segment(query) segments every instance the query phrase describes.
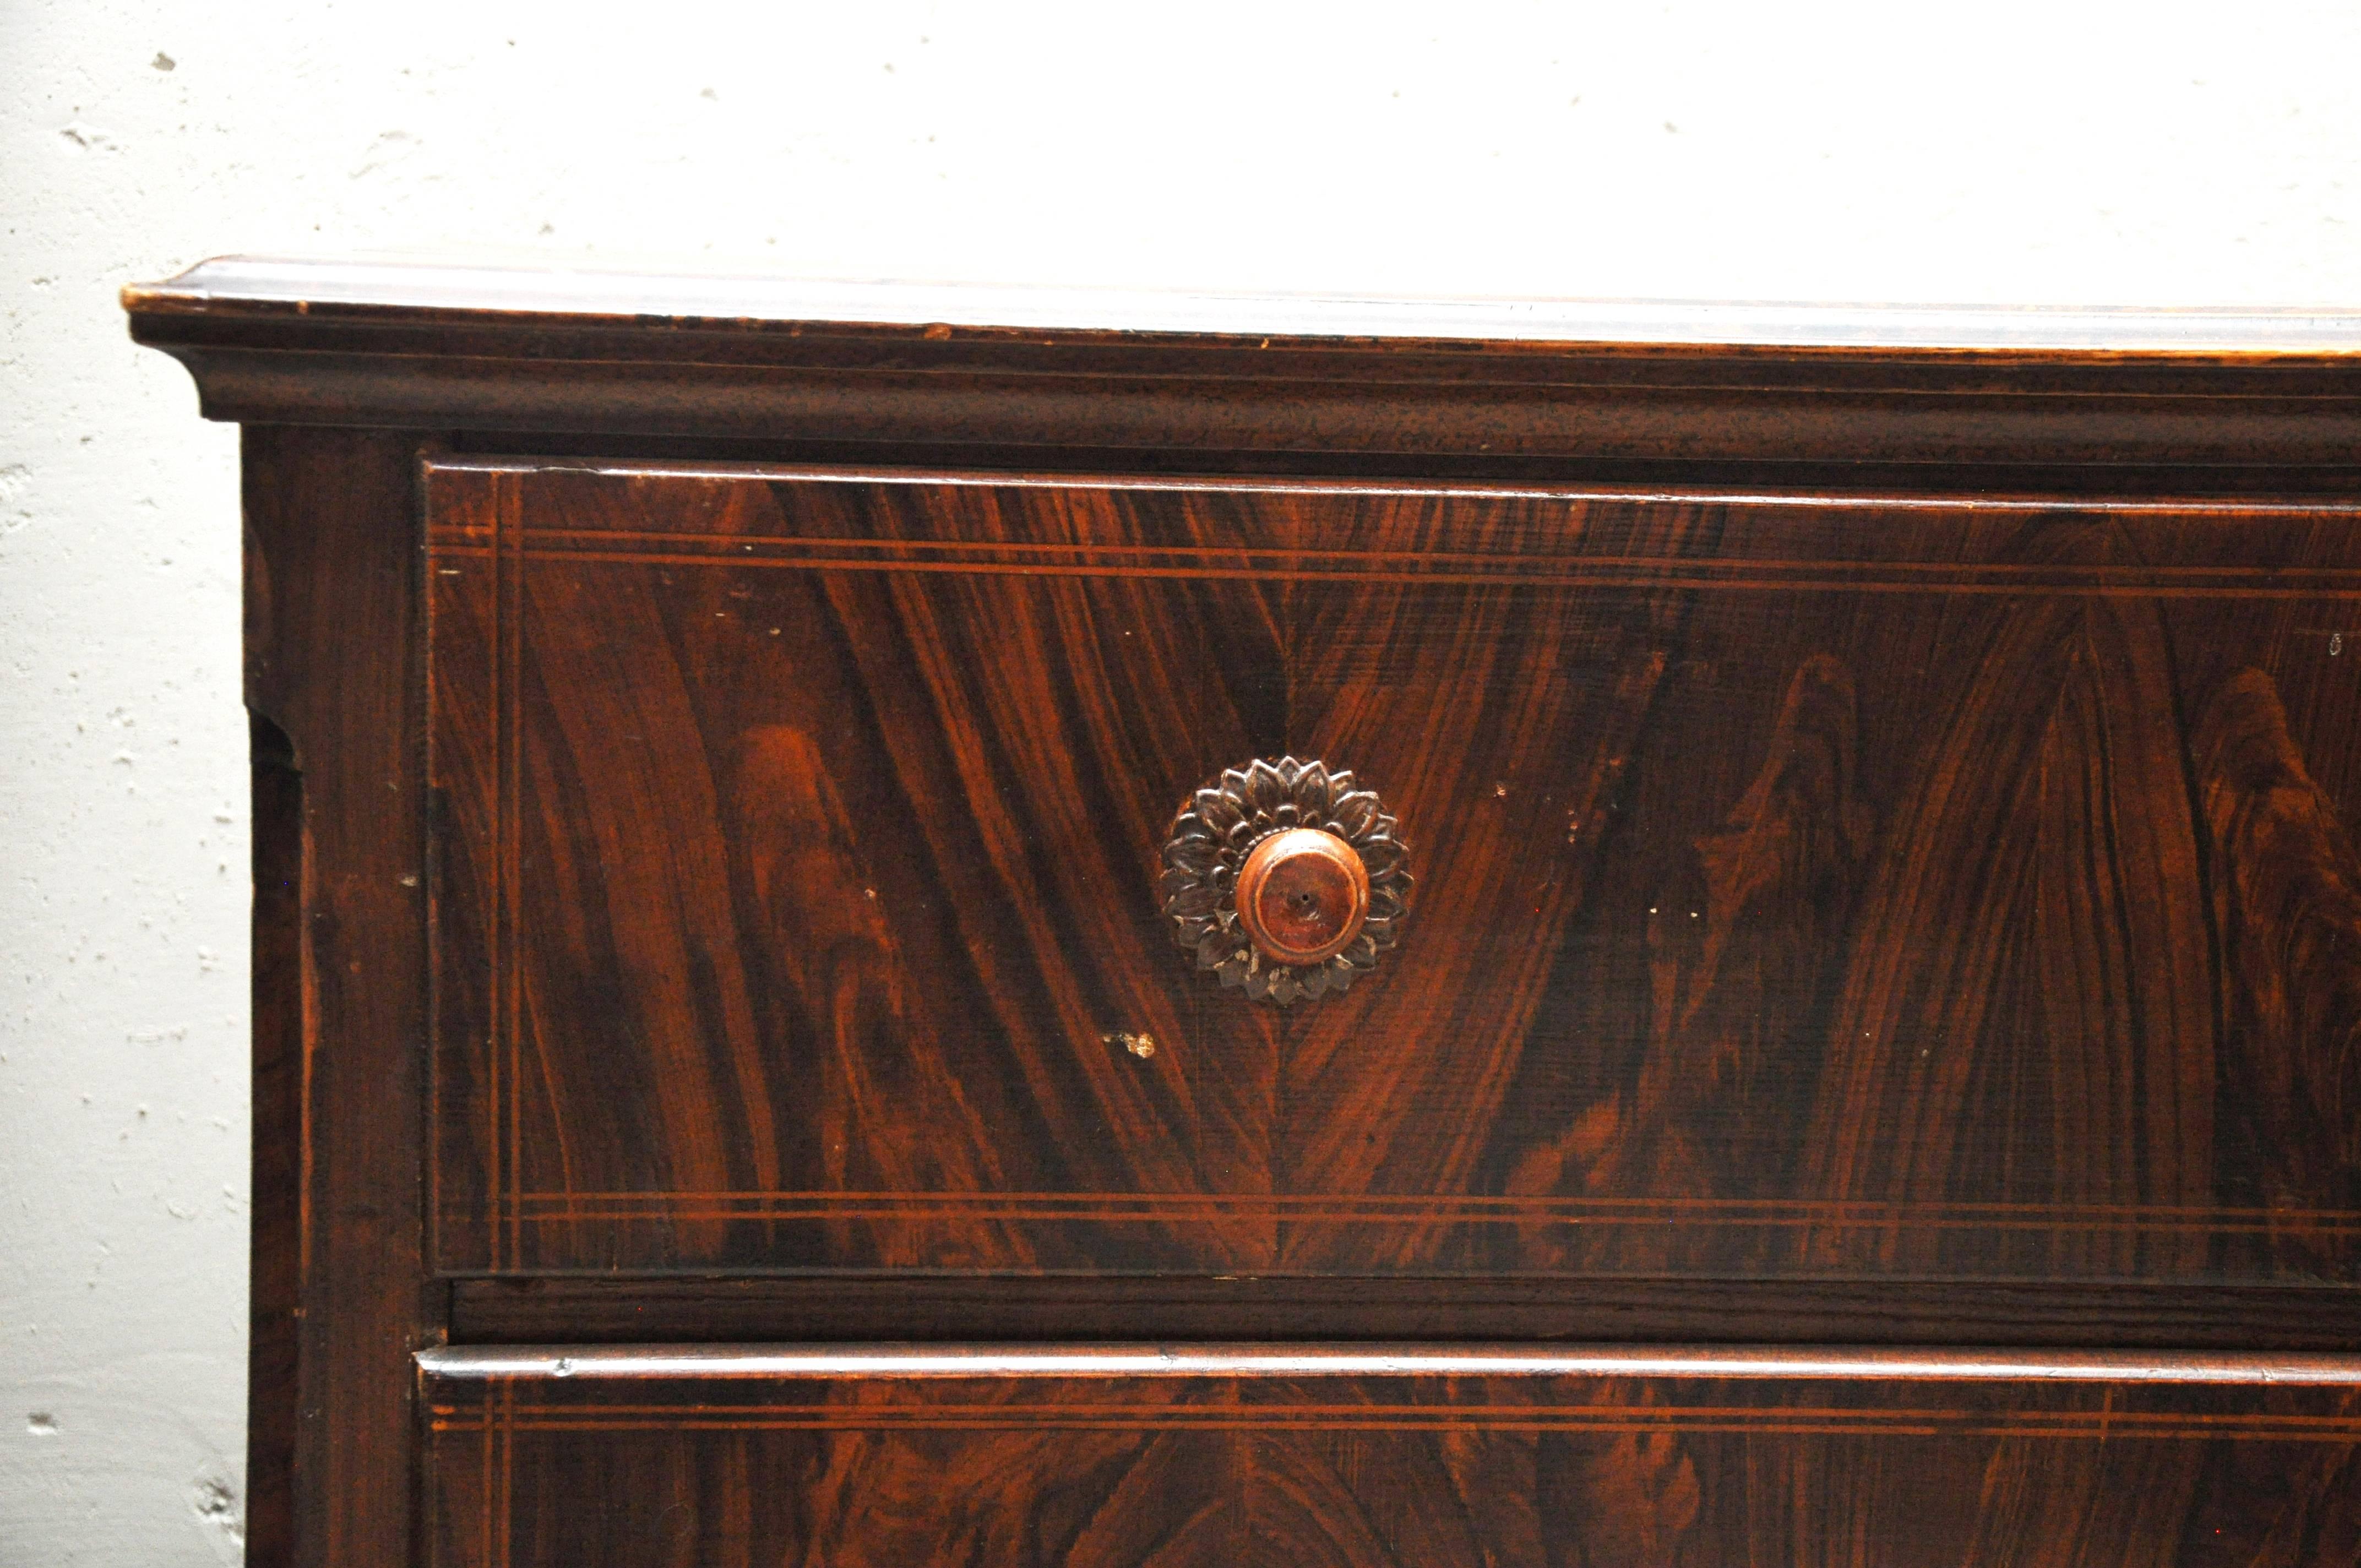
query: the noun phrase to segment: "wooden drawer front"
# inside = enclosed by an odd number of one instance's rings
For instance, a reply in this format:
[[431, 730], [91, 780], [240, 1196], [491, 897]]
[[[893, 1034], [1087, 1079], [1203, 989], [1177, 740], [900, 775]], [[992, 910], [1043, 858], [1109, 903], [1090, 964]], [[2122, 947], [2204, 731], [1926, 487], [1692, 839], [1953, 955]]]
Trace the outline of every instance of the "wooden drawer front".
[[445, 1568], [912, 1564], [1413, 1565], [1794, 1563], [1896, 1565], [2073, 1562], [2319, 1565], [2361, 1562], [2361, 1358], [2149, 1362], [1992, 1354], [1938, 1359], [1851, 1354], [1379, 1348], [721, 1350], [685, 1354], [587, 1349], [429, 1353], [424, 1360], [436, 1562]]
[[[2344, 509], [1998, 504], [895, 477], [455, 463], [430, 471], [439, 1263], [458, 1272], [818, 1268], [1343, 1275], [1624, 1274], [2298, 1281], [2361, 1280], [2361, 876], [2345, 829], [2361, 799], [2361, 534]], [[1347, 993], [1279, 1008], [1220, 987], [1174, 945], [1156, 883], [1174, 809], [1222, 769], [1287, 753], [1353, 770], [1399, 817], [1417, 881], [1403, 942]]]

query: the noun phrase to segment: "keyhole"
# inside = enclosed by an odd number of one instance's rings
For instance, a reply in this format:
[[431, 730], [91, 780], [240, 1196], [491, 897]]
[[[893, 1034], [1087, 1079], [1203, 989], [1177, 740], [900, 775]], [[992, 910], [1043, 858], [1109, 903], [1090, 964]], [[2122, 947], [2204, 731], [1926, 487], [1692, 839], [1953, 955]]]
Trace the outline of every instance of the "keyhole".
[[2335, 656], [2341, 652], [2341, 632], [2332, 633], [2329, 650], [2332, 656]]

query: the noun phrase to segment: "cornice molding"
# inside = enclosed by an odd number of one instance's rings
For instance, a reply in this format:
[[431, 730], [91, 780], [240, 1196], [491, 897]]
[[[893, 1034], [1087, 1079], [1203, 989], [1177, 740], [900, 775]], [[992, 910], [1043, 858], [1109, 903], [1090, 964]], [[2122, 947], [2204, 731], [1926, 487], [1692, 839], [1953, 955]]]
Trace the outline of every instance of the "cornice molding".
[[254, 422], [1002, 448], [1291, 455], [1309, 459], [1686, 463], [2320, 467], [2361, 462], [2361, 313], [2281, 311], [2083, 311], [1540, 301], [1391, 302], [763, 280], [225, 258], [123, 293], [134, 339], [178, 356], [195, 377], [207, 417]]

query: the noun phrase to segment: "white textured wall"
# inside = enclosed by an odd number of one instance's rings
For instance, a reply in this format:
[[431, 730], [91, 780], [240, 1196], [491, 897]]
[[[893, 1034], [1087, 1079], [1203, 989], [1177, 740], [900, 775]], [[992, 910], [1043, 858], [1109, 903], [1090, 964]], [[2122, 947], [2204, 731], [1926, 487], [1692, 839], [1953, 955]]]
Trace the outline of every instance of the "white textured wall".
[[2346, 0], [2196, 4], [1406, 5], [1000, 6], [893, 5], [129, 4], [127, 0], [0, 0], [0, 1564], [209, 1564], [238, 1556], [247, 1179], [244, 726], [238, 704], [234, 433], [199, 423], [183, 373], [126, 342], [114, 291], [213, 253], [487, 247], [829, 276], [1344, 291], [2078, 303], [2361, 304], [2361, 9]]

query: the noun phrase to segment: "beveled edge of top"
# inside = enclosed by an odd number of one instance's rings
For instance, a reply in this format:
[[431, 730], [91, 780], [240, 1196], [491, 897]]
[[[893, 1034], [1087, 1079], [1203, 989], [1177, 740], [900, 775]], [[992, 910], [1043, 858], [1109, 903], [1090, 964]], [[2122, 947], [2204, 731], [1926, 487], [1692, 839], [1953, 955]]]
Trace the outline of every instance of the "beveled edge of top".
[[126, 286], [121, 303], [137, 321], [159, 324], [170, 319], [467, 322], [737, 332], [940, 337], [949, 333], [1137, 342], [1173, 338], [1268, 346], [1268, 342], [1620, 350], [1741, 349], [1996, 354], [2108, 358], [2129, 355], [2232, 359], [2361, 357], [2361, 309], [1877, 305], [1649, 300], [1382, 298], [804, 280], [391, 259], [303, 259], [230, 255], [203, 261], [166, 281]]

